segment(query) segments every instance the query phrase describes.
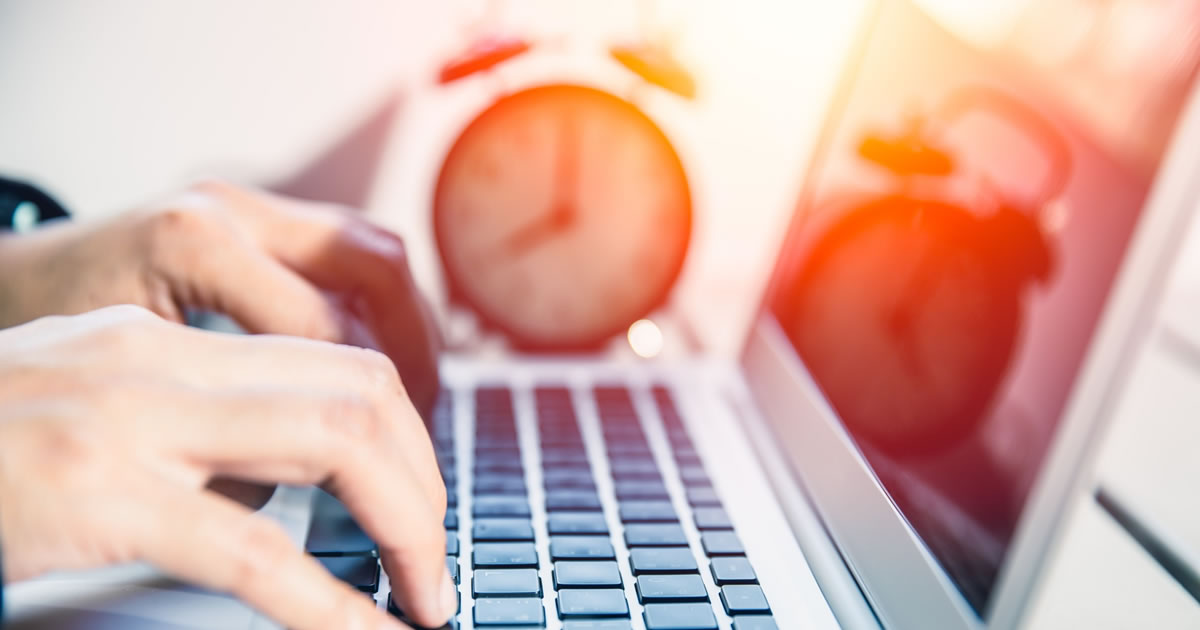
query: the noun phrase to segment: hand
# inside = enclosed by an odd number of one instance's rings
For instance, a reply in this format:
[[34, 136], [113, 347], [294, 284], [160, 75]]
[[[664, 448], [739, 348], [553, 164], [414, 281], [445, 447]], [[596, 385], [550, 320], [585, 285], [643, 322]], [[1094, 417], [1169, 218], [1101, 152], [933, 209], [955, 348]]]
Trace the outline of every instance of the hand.
[[45, 315], [81, 313], [109, 305], [135, 303], [170, 321], [182, 322], [187, 308], [227, 313], [250, 332], [294, 335], [379, 349], [394, 361], [411, 399], [427, 417], [437, 393], [438, 336], [409, 271], [402, 240], [341, 207], [289, 199], [217, 182], [206, 182], [168, 201], [99, 222], [62, 222], [26, 235], [0, 237], [0, 328], [23, 323]]
[[22, 580], [47, 571], [143, 561], [182, 579], [236, 595], [288, 627], [300, 630], [403, 628], [362, 595], [336, 580], [295, 546], [277, 524], [206, 488], [218, 476], [258, 482], [320, 485], [339, 496], [378, 545], [396, 597], [416, 623], [439, 627], [454, 612], [457, 597], [445, 566], [443, 520], [446, 497], [428, 434], [406, 395], [391, 361], [373, 351], [291, 337], [221, 335], [169, 323], [140, 308], [123, 305], [78, 316], [45, 318], [0, 332], [0, 499], [0, 531], [5, 579]]

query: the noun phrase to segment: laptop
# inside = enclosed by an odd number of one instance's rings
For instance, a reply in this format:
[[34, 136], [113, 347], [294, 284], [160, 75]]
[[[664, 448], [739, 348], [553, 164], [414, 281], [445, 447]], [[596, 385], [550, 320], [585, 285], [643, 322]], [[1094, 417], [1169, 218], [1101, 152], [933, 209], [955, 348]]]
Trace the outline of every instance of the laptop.
[[[737, 360], [703, 357], [664, 362], [561, 357], [445, 357], [432, 434], [449, 495], [446, 560], [459, 582], [458, 628], [668, 629], [879, 628], [1007, 629], [1022, 625], [1053, 551], [1062, 541], [1065, 506], [1090, 493], [1095, 453], [1134, 348], [1143, 339], [1200, 193], [1200, 102], [1190, 84], [1194, 73], [1141, 90], [1147, 101], [1118, 114], [1066, 104], [1089, 86], [1048, 86], [1045, 76], [963, 44], [911, 4], [888, 1], [871, 9], [831, 106], [763, 300]], [[7, 587], [11, 625], [16, 628], [273, 628], [270, 622], [228, 598], [170, 582], [143, 566], [48, 577]], [[333, 498], [312, 489], [283, 488], [265, 508], [332, 571], [399, 616], [371, 542]], [[1148, 110], [1155, 124], [1135, 126]]]

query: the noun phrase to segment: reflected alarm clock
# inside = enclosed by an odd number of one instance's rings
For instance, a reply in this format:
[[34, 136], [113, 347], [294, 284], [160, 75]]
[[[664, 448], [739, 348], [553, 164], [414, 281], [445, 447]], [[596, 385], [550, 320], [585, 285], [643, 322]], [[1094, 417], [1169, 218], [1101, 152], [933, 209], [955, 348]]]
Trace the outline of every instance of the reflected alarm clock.
[[662, 304], [681, 270], [691, 233], [692, 209], [687, 176], [672, 146], [656, 125], [634, 105], [606, 92], [582, 86], [561, 84], [535, 87], [501, 97], [468, 125], [449, 151], [438, 178], [434, 198], [434, 230], [452, 299], [472, 307], [486, 326], [503, 331], [518, 348], [536, 350], [578, 350], [595, 348]]
[[[1002, 199], [992, 207], [968, 207], [932, 196], [919, 196], [906, 189], [905, 177], [943, 178], [955, 172], [955, 160], [919, 130], [898, 139], [869, 136], [858, 146], [859, 156], [899, 177], [897, 191], [853, 205], [820, 237], [796, 274], [781, 312], [781, 323], [831, 404], [854, 435], [896, 455], [923, 453], [947, 447], [970, 435], [985, 418], [1008, 371], [1019, 342], [1028, 288], [1047, 281], [1053, 272], [1053, 244], [1037, 219], [1038, 204], [1019, 207]], [[1042, 196], [1043, 202], [1058, 197], [1067, 182], [1069, 165], [1066, 144], [1048, 124], [1011, 99], [989, 92], [966, 92], [956, 107], [985, 107], [1022, 124], [1043, 148], [1053, 167]]]

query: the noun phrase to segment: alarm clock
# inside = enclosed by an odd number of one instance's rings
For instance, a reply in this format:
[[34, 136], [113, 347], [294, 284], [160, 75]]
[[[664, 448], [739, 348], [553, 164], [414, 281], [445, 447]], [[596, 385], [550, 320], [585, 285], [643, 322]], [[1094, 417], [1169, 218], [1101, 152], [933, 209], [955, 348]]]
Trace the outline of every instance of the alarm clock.
[[664, 303], [683, 265], [692, 230], [692, 207], [687, 175], [673, 147], [661, 130], [636, 106], [610, 93], [579, 85], [552, 83], [501, 96], [471, 122], [452, 145], [438, 174], [433, 203], [433, 228], [451, 299], [474, 309], [485, 326], [504, 332], [516, 348], [543, 351], [584, 350], [598, 347]]
[[792, 286], [785, 328], [815, 379], [846, 425], [857, 435], [894, 454], [929, 452], [957, 442], [980, 423], [1008, 369], [1020, 331], [1025, 290], [1048, 277], [1051, 269], [1050, 246], [1028, 214], [1006, 206], [983, 218], [966, 208], [941, 201], [894, 195], [861, 204], [824, 234]]
[[[1031, 288], [1048, 280], [1054, 269], [1053, 245], [1038, 219], [1039, 204], [1016, 205], [994, 191], [974, 197], [991, 202], [969, 206], [937, 196], [937, 188], [915, 192], [912, 177], [944, 182], [958, 170], [954, 156], [929, 138], [928, 130], [919, 125], [899, 139], [868, 135], [858, 146], [858, 157], [893, 174], [898, 185], [892, 192], [851, 202], [809, 250], [793, 279], [779, 311], [782, 325], [812, 376], [845, 424], [855, 436], [895, 456], [923, 454], [945, 449], [973, 433], [985, 418], [1010, 367], [1021, 334], [1026, 296]], [[956, 115], [968, 107], [985, 107], [1022, 125], [1043, 148], [1053, 167], [1041, 197], [1044, 202], [1057, 197], [1066, 185], [1069, 165], [1065, 141], [1030, 111], [1004, 95], [976, 90], [958, 95], [951, 104]]]

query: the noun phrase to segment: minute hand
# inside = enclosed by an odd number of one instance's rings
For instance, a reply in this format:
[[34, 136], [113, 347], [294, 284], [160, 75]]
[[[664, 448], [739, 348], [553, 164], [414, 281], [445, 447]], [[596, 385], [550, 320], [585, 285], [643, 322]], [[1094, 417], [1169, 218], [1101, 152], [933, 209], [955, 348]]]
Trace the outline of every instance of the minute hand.
[[564, 116], [561, 120], [561, 126], [558, 140], [553, 198], [553, 206], [550, 212], [518, 230], [506, 239], [504, 249], [507, 254], [514, 257], [522, 254], [548, 239], [567, 230], [574, 223], [577, 212], [576, 203], [578, 171], [578, 149], [576, 145], [576, 131], [569, 116]]

